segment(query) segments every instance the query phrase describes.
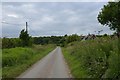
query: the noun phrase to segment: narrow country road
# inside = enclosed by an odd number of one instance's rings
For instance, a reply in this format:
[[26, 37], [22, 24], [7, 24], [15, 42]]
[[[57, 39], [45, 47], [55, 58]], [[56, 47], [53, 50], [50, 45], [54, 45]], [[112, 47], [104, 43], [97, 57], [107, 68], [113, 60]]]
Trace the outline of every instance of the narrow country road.
[[58, 47], [55, 49], [42, 59], [36, 63], [30, 68], [23, 73], [19, 76], [16, 78], [70, 78], [69, 70], [67, 64], [65, 62], [64, 58], [62, 54], [61, 49], [62, 48]]

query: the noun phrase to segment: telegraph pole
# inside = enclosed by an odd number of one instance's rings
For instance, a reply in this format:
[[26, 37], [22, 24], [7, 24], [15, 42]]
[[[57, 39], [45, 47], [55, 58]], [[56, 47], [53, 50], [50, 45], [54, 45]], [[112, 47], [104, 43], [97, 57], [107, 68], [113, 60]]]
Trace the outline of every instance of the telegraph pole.
[[27, 30], [28, 26], [27, 21], [26, 23], [26, 32], [28, 32], [28, 28]]

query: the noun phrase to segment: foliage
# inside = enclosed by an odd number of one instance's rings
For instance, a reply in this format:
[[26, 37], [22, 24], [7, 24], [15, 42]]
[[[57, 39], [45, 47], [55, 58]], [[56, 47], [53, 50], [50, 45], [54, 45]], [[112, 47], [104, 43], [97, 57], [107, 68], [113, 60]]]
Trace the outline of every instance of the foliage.
[[57, 36], [43, 37], [35, 37], [33, 38], [34, 44], [40, 44], [44, 45], [45, 44], [54, 44], [62, 46], [66, 45], [68, 43], [75, 41], [79, 41], [80, 40], [80, 36], [76, 35], [78, 34], [74, 34], [72, 35], [66, 36], [68, 35], [62, 36]]
[[74, 42], [75, 41], [79, 41], [80, 39], [80, 38], [77, 34], [73, 34], [67, 37], [67, 43]]
[[101, 24], [106, 25], [107, 25], [111, 28], [109, 29], [117, 30], [115, 31], [120, 32], [120, 14], [119, 16], [120, 12], [120, 1], [118, 2], [109, 2], [106, 6], [105, 4], [103, 9], [102, 7], [102, 11], [101, 11], [98, 16], [98, 20]]
[[39, 60], [46, 55], [52, 50], [56, 47], [54, 45], [50, 45], [50, 44], [48, 45], [35, 45], [31, 48], [25, 48], [19, 47], [8, 49], [3, 49], [2, 54], [2, 77], [5, 78], [13, 78], [19, 75], [23, 72], [34, 63]]
[[39, 46], [39, 44], [43, 45], [48, 44], [56, 44], [58, 46], [64, 46], [69, 43], [72, 42], [76, 41], [80, 41], [80, 36], [76, 35], [78, 34], [74, 34], [67, 36], [69, 35], [59, 36], [48, 36], [44, 37], [46, 36], [42, 37], [30, 37], [28, 33], [27, 35], [27, 32], [23, 30], [22, 30], [20, 34], [19, 38], [2, 38], [2, 47], [3, 49], [8, 48], [20, 47], [31, 46], [34, 44], [38, 44]]
[[22, 45], [23, 47], [27, 46], [31, 46], [30, 42], [31, 43], [30, 37], [28, 33], [28, 32], [23, 29], [20, 34], [19, 38], [21, 39]]
[[20, 47], [21, 45], [21, 40], [18, 38], [2, 38], [2, 48], [4, 49], [5, 48], [9, 48]]
[[62, 37], [63, 36], [49, 36], [51, 37], [47, 36], [49, 37], [33, 37], [34, 44], [43, 44], [41, 45], [48, 44], [59, 44], [61, 42], [59, 42]]
[[60, 39], [59, 43], [60, 41], [60, 46], [64, 47], [67, 43], [67, 37], [69, 36], [65, 35]]
[[20, 38], [4, 38], [6, 37], [2, 38], [2, 46], [3, 50], [5, 48], [12, 48], [19, 47], [32, 46], [33, 42], [32, 43], [32, 39], [29, 35], [28, 33], [27, 35], [27, 32], [23, 30], [22, 29], [20, 36]]
[[102, 38], [98, 38], [94, 40], [83, 41], [81, 42], [73, 42], [69, 44], [68, 44], [66, 48], [63, 48], [63, 52], [66, 59], [70, 67], [72, 73], [75, 78], [120, 78], [120, 60], [119, 49], [117, 45], [118, 43], [118, 39], [111, 40], [110, 38], [104, 37]]
[[0, 37], [0, 50], [2, 47], [2, 39]]

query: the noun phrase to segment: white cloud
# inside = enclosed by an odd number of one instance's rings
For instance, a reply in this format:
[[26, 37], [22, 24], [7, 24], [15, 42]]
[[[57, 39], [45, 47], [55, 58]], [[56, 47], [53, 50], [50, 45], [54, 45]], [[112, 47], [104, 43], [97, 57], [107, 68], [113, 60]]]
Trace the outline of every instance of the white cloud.
[[43, 16], [41, 21], [43, 22], [41, 23], [45, 23], [49, 22], [49, 23], [53, 21], [54, 21], [53, 17], [49, 16]]
[[[99, 30], [104, 29], [104, 33], [112, 33], [109, 29], [108, 27], [101, 27], [97, 20], [97, 16], [99, 12], [99, 11], [103, 6], [103, 5], [107, 3], [87, 2], [89, 3], [83, 2], [77, 2], [71, 3], [67, 2], [59, 3], [44, 2], [36, 3], [23, 3], [25, 2], [17, 3], [13, 2], [15, 3], [9, 2], [11, 3], [3, 3], [2, 14], [3, 12], [3, 21], [5, 21], [9, 23], [13, 23], [20, 24], [22, 25], [13, 25], [3, 24], [3, 35], [11, 36], [14, 37], [18, 37], [20, 30], [24, 28], [26, 20], [28, 23], [28, 27], [30, 27], [29, 32], [32, 35], [37, 36], [42, 35], [40, 36], [47, 35], [60, 35], [71, 34], [76, 33], [81, 35], [82, 34], [94, 33], [94, 31], [98, 31]], [[37, 35], [35, 34], [34, 33], [34, 32], [38, 34]]]
[[[2, 2], [107, 2], [111, 0], [35, 0], [34, 1], [32, 0], [2, 0]], [[112, 1], [116, 1], [114, 0], [112, 0]]]
[[67, 14], [74, 15], [77, 13], [75, 11], [68, 9], [66, 9], [62, 11], [63, 14]]
[[18, 18], [18, 15], [12, 14], [8, 14], [7, 16], [9, 17]]
[[[0, 3], [0, 22], [3, 22], [2, 21], [2, 3]], [[0, 37], [2, 37], [2, 24], [0, 23]]]

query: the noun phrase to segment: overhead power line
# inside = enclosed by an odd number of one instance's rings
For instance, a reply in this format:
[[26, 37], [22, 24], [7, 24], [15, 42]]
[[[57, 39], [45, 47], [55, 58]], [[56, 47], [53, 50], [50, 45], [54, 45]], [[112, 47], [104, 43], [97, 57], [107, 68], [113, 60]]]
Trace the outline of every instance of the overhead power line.
[[37, 37], [38, 34], [29, 27], [27, 28], [31, 30], [30, 31], [36, 35]]
[[[35, 35], [37, 36], [38, 34], [33, 30], [31, 28], [27, 23], [26, 21], [26, 31], [27, 29], [27, 28]], [[22, 26], [23, 24], [10, 23], [6, 22], [2, 22], [0, 23], [12, 25], [17, 25]], [[28, 28], [28, 26], [29, 26], [29, 27]]]
[[17, 24], [5, 22], [0, 22], [4, 24], [16, 25], [24, 25], [22, 24]]

